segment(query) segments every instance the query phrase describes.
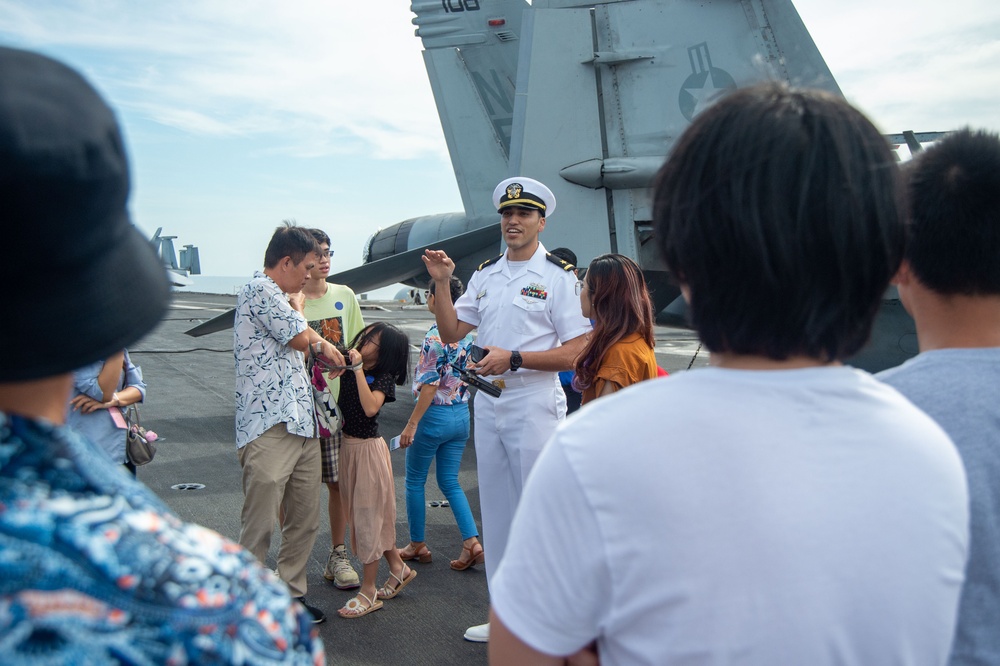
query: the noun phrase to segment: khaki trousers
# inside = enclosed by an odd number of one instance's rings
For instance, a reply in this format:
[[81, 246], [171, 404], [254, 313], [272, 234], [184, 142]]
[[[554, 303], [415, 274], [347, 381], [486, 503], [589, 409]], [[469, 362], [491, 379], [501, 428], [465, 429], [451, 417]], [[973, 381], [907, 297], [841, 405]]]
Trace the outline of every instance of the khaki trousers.
[[319, 440], [288, 433], [286, 424], [279, 423], [237, 451], [241, 465], [244, 502], [242, 510], [239, 543], [256, 556], [261, 563], [265, 563], [279, 507], [283, 506], [285, 511], [277, 562], [279, 576], [289, 587], [293, 597], [305, 596], [307, 587], [306, 567], [318, 532], [321, 482], [321, 460]]

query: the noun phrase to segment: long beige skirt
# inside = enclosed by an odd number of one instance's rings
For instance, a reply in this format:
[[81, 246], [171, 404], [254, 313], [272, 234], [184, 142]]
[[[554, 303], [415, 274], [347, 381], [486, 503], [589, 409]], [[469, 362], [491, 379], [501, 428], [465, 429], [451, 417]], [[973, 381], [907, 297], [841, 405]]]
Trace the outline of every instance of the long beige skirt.
[[395, 532], [396, 510], [394, 483], [389, 450], [384, 438], [359, 439], [344, 435], [342, 439], [339, 464], [339, 485], [344, 507], [350, 526], [352, 551], [362, 563], [369, 564], [379, 559], [385, 551], [396, 547], [396, 536]]

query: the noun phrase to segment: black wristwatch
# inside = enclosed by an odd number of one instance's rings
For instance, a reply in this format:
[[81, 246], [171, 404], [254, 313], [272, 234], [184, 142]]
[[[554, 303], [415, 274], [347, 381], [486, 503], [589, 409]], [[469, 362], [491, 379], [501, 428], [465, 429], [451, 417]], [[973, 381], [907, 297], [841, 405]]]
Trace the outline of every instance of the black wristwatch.
[[510, 358], [510, 370], [513, 372], [518, 370], [521, 366], [523, 362], [521, 355], [518, 351], [512, 351]]

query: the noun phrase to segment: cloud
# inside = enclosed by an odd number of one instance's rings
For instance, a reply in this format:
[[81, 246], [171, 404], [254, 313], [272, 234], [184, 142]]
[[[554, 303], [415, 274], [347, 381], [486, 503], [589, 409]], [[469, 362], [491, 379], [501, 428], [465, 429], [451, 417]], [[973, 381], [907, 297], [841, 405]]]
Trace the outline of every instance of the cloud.
[[1000, 125], [995, 113], [1000, 87], [1000, 4], [983, 0], [950, 0], [944, 12], [940, 3], [885, 0], [875, 3], [858, 0], [843, 0], [835, 4], [822, 0], [798, 0], [796, 6], [846, 96], [870, 115], [886, 132], [898, 132], [904, 129], [926, 131], [950, 129], [966, 124], [999, 129]]
[[338, 3], [325, 0], [301, 0], [294, 3], [225, 0], [142, 3], [114, 0], [65, 3], [54, 0], [41, 0], [29, 4], [0, 0], [0, 34], [10, 41], [64, 54], [83, 50], [87, 55], [87, 71], [121, 110], [196, 135], [282, 135], [291, 154], [332, 154], [361, 151], [389, 158], [439, 154], [445, 151], [430, 90], [406, 6], [373, 9], [371, 3]]

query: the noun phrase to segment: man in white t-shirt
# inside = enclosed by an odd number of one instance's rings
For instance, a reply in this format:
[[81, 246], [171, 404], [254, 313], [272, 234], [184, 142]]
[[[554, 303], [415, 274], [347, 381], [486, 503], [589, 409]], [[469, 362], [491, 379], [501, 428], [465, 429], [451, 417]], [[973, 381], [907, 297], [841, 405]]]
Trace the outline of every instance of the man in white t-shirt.
[[900, 262], [905, 234], [896, 196], [898, 171], [885, 141], [868, 120], [839, 97], [771, 84], [738, 90], [701, 113], [678, 141], [655, 183], [654, 213], [657, 241], [690, 306], [692, 322], [711, 354], [712, 367], [636, 385], [590, 405], [556, 431], [532, 471], [516, 515], [504, 558], [493, 581], [490, 658], [492, 664], [555, 664], [580, 651], [607, 664], [944, 664], [950, 644], [967, 551], [967, 495], [961, 463], [950, 440], [934, 422], [890, 388], [839, 362], [864, 345], [884, 290]]

